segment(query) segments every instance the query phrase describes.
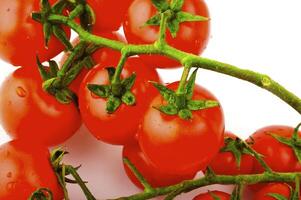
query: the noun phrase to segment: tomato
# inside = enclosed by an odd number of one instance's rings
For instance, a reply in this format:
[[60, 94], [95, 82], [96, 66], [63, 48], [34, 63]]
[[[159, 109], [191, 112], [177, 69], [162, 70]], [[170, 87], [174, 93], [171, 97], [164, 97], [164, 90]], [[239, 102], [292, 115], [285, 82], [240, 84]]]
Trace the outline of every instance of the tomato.
[[42, 80], [37, 70], [26, 68], [19, 68], [6, 78], [0, 89], [0, 123], [12, 138], [22, 138], [34, 142], [40, 142], [48, 146], [53, 146], [62, 143], [74, 134], [81, 124], [81, 118], [78, 109], [73, 103], [69, 104], [60, 104], [54, 97], [47, 93], [42, 88]]
[[283, 183], [270, 183], [272, 184], [268, 184], [264, 187], [255, 193], [255, 194], [253, 198], [255, 200], [276, 200], [276, 198], [270, 196], [269, 194], [279, 194], [287, 198], [287, 200], [290, 196], [290, 192], [291, 193], [290, 189], [288, 185]]
[[[201, 170], [204, 170], [219, 151], [223, 139], [224, 127], [224, 121], [222, 109], [221, 107], [217, 107], [196, 111], [193, 112], [193, 116], [191, 120], [185, 120], [173, 115], [166, 115], [153, 108], [164, 104], [164, 101], [161, 95], [157, 95], [151, 103], [144, 117], [141, 128], [138, 134], [139, 138], [139, 143], [146, 156], [159, 168], [163, 171], [171, 173], [187, 174]], [[194, 92], [193, 99], [218, 100], [209, 91], [202, 87], [196, 85]], [[178, 86], [178, 81], [169, 85], [168, 88], [175, 90]]]
[[[109, 61], [114, 60], [114, 65], [118, 65], [118, 59], [121, 55], [119, 51], [116, 51], [112, 49], [103, 47], [103, 48], [98, 49], [97, 51], [93, 53], [92, 57], [96, 64], [97, 63], [103, 63]], [[70, 85], [70, 89], [75, 92], [78, 93], [79, 88], [82, 81], [88, 72], [89, 71], [85, 66], [76, 78]], [[122, 42], [126, 42], [123, 36], [121, 35], [117, 32], [101, 32], [93, 31], [93, 34], [118, 41]], [[60, 66], [62, 66], [68, 57], [70, 53], [64, 53], [60, 61]], [[79, 43], [79, 39], [77, 36], [72, 42], [73, 46]]]
[[[149, 44], [154, 42], [158, 39], [159, 35], [159, 26], [143, 26], [151, 17], [155, 15], [157, 11], [150, 0], [135, 0], [130, 6], [125, 20], [123, 24], [124, 30], [126, 38], [129, 43], [140, 44]], [[209, 36], [209, 21], [202, 22], [185, 22], [180, 24], [179, 31], [176, 38], [173, 38], [168, 30], [167, 34], [167, 40], [168, 44], [180, 50], [198, 55], [205, 49]], [[182, 10], [190, 13], [203, 16], [208, 17], [209, 15], [207, 7], [203, 0], [185, 0]], [[145, 56], [141, 55], [144, 61], [152, 66], [163, 68], [167, 68], [180, 66], [180, 63], [165, 57], [157, 55], [149, 56], [150, 55]]]
[[[28, 67], [32, 68], [37, 66], [36, 61], [36, 56], [37, 54], [42, 62], [51, 59], [63, 50], [64, 50], [64, 47], [59, 40], [52, 36], [49, 42], [48, 48], [45, 47], [44, 42], [43, 28], [41, 24], [35, 21], [31, 17], [31, 13], [34, 11], [38, 12], [40, 9], [39, 4], [40, 0], [28, 0], [24, 1], [14, 0], [1, 0], [0, 3], [0, 58], [13, 65], [17, 66]], [[66, 29], [67, 35], [70, 36], [70, 29]], [[53, 3], [57, 1], [53, 0], [49, 2]]]
[[[123, 158], [128, 158], [148, 182], [153, 188], [173, 185], [179, 183], [185, 180], [189, 180], [194, 178], [196, 174], [197, 173], [193, 173], [184, 175], [174, 174], [170, 174], [163, 172], [149, 161], [141, 150], [136, 140], [134, 143], [128, 144], [123, 147]], [[132, 182], [138, 187], [142, 189], [144, 189], [142, 185], [125, 163], [124, 166], [126, 173]]]
[[35, 191], [40, 188], [47, 188], [51, 190], [53, 194], [54, 200], [60, 200], [64, 199], [63, 191], [52, 168], [50, 161], [50, 156], [47, 148], [33, 143], [28, 140], [25, 140], [26, 142], [18, 140], [15, 140], [8, 143], [4, 144], [0, 146], [0, 199], [11, 200], [27, 200], [30, 195]]
[[[297, 165], [298, 161], [291, 147], [282, 143], [278, 141], [273, 137], [269, 134], [275, 134], [279, 136], [286, 137], [290, 138], [294, 132], [294, 128], [286, 126], [281, 126], [271, 126], [265, 127], [256, 131], [252, 136], [254, 143], [251, 147], [260, 154], [264, 156], [263, 158], [267, 165], [271, 167], [271, 169], [277, 172], [291, 172], [295, 170], [295, 166]], [[257, 162], [255, 162], [253, 172], [256, 173], [260, 173], [264, 171], [260, 164]], [[301, 134], [300, 130], [299, 132], [300, 136]]]
[[91, 6], [95, 13], [96, 19], [96, 20], [95, 24], [93, 28], [99, 31], [115, 31], [119, 29], [125, 17], [126, 12], [128, 8], [133, 0], [122, 0], [118, 1], [106, 0], [87, 0], [87, 3]]
[[213, 192], [209, 192], [201, 194], [200, 194], [192, 199], [195, 200], [214, 200], [216, 199], [212, 196], [215, 196], [219, 198], [219, 200], [230, 200], [230, 195], [226, 193], [219, 191], [211, 191]]
[[149, 82], [149, 80], [160, 81], [157, 73], [154, 69], [150, 69], [146, 66], [137, 58], [129, 58], [126, 63], [121, 75], [124, 78], [129, 77], [134, 71], [137, 76], [134, 86], [131, 90], [136, 97], [136, 104], [133, 106], [128, 106], [123, 104], [112, 114], [108, 114], [106, 110], [106, 99], [98, 97], [87, 88], [87, 84], [95, 84], [104, 85], [109, 84], [109, 80], [108, 73], [105, 67], [112, 66], [116, 66], [117, 60], [110, 60], [101, 63], [92, 69], [86, 76], [81, 85], [79, 95], [79, 101], [80, 109], [84, 123], [93, 135], [100, 140], [112, 144], [125, 144], [132, 140], [137, 131], [139, 125], [153, 95], [152, 94], [156, 92], [154, 87]]
[[[214, 172], [215, 174], [222, 175], [234, 175], [245, 174], [249, 174], [252, 172], [253, 168], [253, 164], [254, 160], [252, 156], [244, 154], [242, 154], [241, 159], [240, 167], [237, 166], [235, 157], [232, 152], [221, 152], [217, 154], [217, 156], [211, 161], [210, 166]], [[228, 132], [225, 132], [225, 138], [229, 137], [234, 139], [238, 136], [236, 136]]]

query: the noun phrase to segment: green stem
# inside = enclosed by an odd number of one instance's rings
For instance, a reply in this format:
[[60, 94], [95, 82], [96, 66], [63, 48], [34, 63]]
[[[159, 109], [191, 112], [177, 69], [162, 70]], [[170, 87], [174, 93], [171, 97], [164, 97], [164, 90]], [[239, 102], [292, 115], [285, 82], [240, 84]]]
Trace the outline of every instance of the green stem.
[[181, 95], [185, 94], [185, 87], [189, 74], [191, 67], [189, 66], [185, 66], [183, 71], [182, 73], [181, 80], [180, 80], [178, 88], [176, 93], [178, 94], [176, 95]]
[[66, 166], [66, 171], [68, 171], [74, 178], [78, 184], [81, 188], [85, 195], [87, 200], [96, 200], [96, 199], [87, 187], [86, 185], [79, 175], [74, 167], [70, 166]]
[[166, 43], [166, 31], [167, 27], [168, 13], [164, 12], [165, 13], [161, 13], [161, 17], [159, 33], [159, 37], [155, 44], [158, 48], [163, 48]]
[[125, 158], [123, 160], [124, 162], [130, 169], [134, 174], [141, 184], [143, 185], [145, 193], [146, 192], [150, 192], [155, 189], [153, 189], [153, 188], [147, 181], [143, 176], [133, 164], [134, 163], [131, 163], [129, 159]]
[[72, 19], [73, 19], [77, 17], [83, 13], [84, 9], [84, 8], [83, 4], [80, 4], [76, 6], [72, 11], [71, 13], [70, 11], [69, 18]]
[[121, 57], [117, 66], [112, 80], [112, 84], [116, 84], [120, 83], [122, 70], [128, 57], [126, 53], [122, 53]]
[[296, 178], [301, 175], [301, 173], [262, 173], [264, 174], [245, 175], [229, 176], [223, 175], [219, 175], [208, 177], [204, 177], [199, 179], [186, 181], [182, 182], [182, 183], [166, 187], [156, 188], [148, 192], [144, 192], [130, 196], [117, 198], [111, 200], [143, 200], [150, 199], [156, 197], [170, 194], [176, 191], [189, 192], [193, 190], [204, 186], [216, 184], [231, 185], [235, 184], [238, 185], [245, 184], [249, 184], [247, 185], [253, 184], [269, 182], [286, 182], [290, 183], [295, 182]]
[[196, 67], [205, 69], [217, 72], [235, 77], [252, 83], [272, 93], [277, 96], [301, 114], [301, 99], [295, 95], [291, 92], [287, 90], [281, 85], [266, 75], [251, 71], [252, 70], [241, 69], [235, 66], [217, 61], [201, 57], [178, 50], [166, 44], [163, 49], [158, 48], [154, 45], [139, 45], [127, 44], [93, 35], [86, 31], [79, 25], [74, 22], [67, 17], [59, 15], [50, 15], [48, 20], [51, 21], [64, 24], [68, 26], [78, 33], [81, 39], [85, 41], [111, 48], [120, 51], [124, 48], [128, 51], [129, 56], [133, 55], [144, 54], [159, 54], [164, 55], [177, 60], [181, 62], [185, 66]]

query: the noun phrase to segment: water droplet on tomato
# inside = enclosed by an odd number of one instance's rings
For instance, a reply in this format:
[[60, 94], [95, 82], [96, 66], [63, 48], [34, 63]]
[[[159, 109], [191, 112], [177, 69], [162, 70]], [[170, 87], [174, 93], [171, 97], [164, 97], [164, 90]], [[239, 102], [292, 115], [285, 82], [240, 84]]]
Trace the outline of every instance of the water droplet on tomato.
[[11, 178], [12, 176], [12, 172], [8, 172], [6, 176], [8, 177], [6, 178]]
[[26, 92], [25, 89], [19, 86], [18, 88], [17, 86], [16, 92], [19, 97], [25, 97], [26, 96]]

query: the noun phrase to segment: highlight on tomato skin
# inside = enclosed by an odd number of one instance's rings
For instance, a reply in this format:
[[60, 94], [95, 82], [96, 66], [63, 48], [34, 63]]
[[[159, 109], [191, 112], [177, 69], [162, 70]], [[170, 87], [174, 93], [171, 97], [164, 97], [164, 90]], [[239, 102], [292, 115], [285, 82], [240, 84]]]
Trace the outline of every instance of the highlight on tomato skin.
[[[163, 172], [158, 168], [151, 163], [144, 154], [139, 146], [137, 141], [136, 141], [129, 144], [128, 144], [123, 147], [123, 158], [126, 158], [130, 160], [130, 161], [137, 169], [147, 181], [153, 188], [173, 185], [181, 182], [185, 180], [190, 180], [194, 178], [196, 174], [197, 173], [192, 173], [183, 175], [177, 174], [171, 174]], [[138, 188], [143, 189], [145, 189], [144, 188], [140, 182], [136, 177], [134, 174], [126, 164], [124, 164], [124, 168], [126, 173], [129, 178]]]
[[[39, 0], [28, 0], [24, 1], [16, 0], [1, 0], [0, 3], [0, 58], [9, 63], [15, 66], [20, 66], [29, 68], [33, 68], [37, 67], [36, 61], [35, 57], [38, 55], [41, 62], [47, 61], [62, 52], [65, 48], [61, 42], [52, 35], [47, 48], [45, 47], [43, 29], [42, 24], [35, 21], [31, 18], [32, 11], [40, 11]], [[65, 31], [68, 37], [70, 37], [70, 28], [64, 28]], [[50, 0], [52, 5], [57, 0]]]
[[53, 195], [53, 200], [63, 200], [64, 196], [63, 191], [58, 181], [54, 171], [50, 162], [50, 155], [48, 149], [44, 146], [37, 144], [33, 142], [29, 143], [28, 140], [13, 140], [13, 141], [0, 145], [0, 199], [7, 200], [27, 200], [32, 193], [38, 189], [43, 188], [47, 188], [51, 190]]
[[[125, 35], [128, 42], [134, 44], [149, 44], [153, 43], [158, 39], [159, 35], [159, 26], [144, 26], [147, 21], [156, 14], [157, 11], [150, 0], [135, 0], [130, 6], [127, 13], [125, 21], [123, 22], [123, 26]], [[185, 22], [180, 24], [179, 31], [176, 38], [172, 38], [172, 36], [168, 30], [166, 39], [168, 44], [180, 50], [190, 53], [198, 55], [202, 53], [206, 47], [209, 37], [210, 21], [203, 21], [201, 22]], [[170, 68], [179, 67], [180, 63], [176, 61], [166, 57], [158, 55], [140, 55], [144, 62], [148, 64], [157, 68]], [[193, 14], [202, 16], [209, 17], [209, 12], [206, 4], [204, 0], [185, 0], [182, 10]]]
[[79, 105], [83, 122], [89, 130], [97, 139], [110, 144], [123, 145], [133, 141], [141, 122], [143, 116], [151, 100], [157, 92], [156, 90], [149, 81], [161, 82], [159, 76], [156, 70], [147, 66], [137, 58], [128, 58], [121, 74], [122, 79], [127, 78], [135, 72], [137, 77], [131, 91], [136, 97], [136, 105], [130, 106], [123, 104], [113, 113], [109, 114], [106, 109], [107, 99], [99, 97], [92, 93], [87, 87], [88, 84], [108, 85], [110, 82], [106, 67], [111, 66], [116, 66], [117, 58], [113, 59], [110, 59], [100, 63], [92, 69], [90, 71], [85, 78], [80, 86], [79, 99]]
[[218, 200], [230, 200], [231, 197], [230, 194], [224, 192], [218, 191], [211, 191], [209, 192], [200, 194], [192, 199], [195, 200], [215, 200], [217, 199], [213, 197], [216, 197], [220, 199]]
[[43, 90], [42, 85], [42, 79], [37, 69], [36, 70], [28, 68], [18, 68], [4, 80], [0, 88], [0, 122], [3, 128], [11, 138], [22, 139], [26, 139], [27, 141], [39, 143], [49, 146], [54, 146], [62, 143], [72, 136], [79, 128], [82, 123], [80, 114], [77, 107], [74, 103], [67, 104], [63, 104], [57, 101], [57, 99]]
[[[138, 133], [138, 139], [141, 149], [150, 161], [164, 172], [169, 173], [187, 174], [206, 169], [209, 164], [219, 150], [223, 139], [224, 129], [224, 116], [221, 106], [197, 111], [193, 111], [192, 119], [188, 120], [181, 119], [176, 115], [170, 115], [164, 114], [153, 108], [164, 104], [165, 101], [159, 93], [152, 101], [151, 105], [144, 116], [141, 127]], [[212, 100], [217, 101], [216, 97], [211, 92], [200, 86], [196, 85], [194, 90], [193, 99], [202, 100]], [[175, 90], [178, 88], [179, 82], [175, 82], [167, 86], [170, 89]]]

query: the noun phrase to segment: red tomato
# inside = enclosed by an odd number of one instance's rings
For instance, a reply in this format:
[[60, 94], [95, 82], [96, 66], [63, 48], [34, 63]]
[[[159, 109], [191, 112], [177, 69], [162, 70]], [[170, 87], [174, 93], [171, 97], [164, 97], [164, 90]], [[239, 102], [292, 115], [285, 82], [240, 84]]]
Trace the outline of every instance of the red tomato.
[[[184, 120], [178, 117], [164, 114], [153, 108], [165, 103], [161, 95], [157, 95], [151, 103], [151, 105], [144, 116], [141, 129], [138, 134], [139, 138], [139, 143], [146, 156], [159, 168], [163, 171], [171, 173], [187, 174], [201, 170], [204, 170], [219, 151], [223, 139], [224, 127], [224, 120], [222, 108], [220, 107], [211, 108], [193, 112], [193, 116], [191, 120]], [[212, 93], [200, 86], [196, 86], [194, 92], [193, 99], [199, 99], [216, 100]], [[168, 85], [168, 87], [174, 90], [178, 87], [178, 82]]]
[[[30, 67], [31, 68], [37, 66], [36, 61], [36, 56], [37, 54], [42, 62], [51, 59], [63, 50], [64, 50], [64, 46], [59, 42], [59, 40], [52, 36], [49, 42], [48, 48], [45, 47], [44, 42], [43, 28], [41, 24], [34, 21], [31, 17], [31, 13], [34, 11], [40, 11], [39, 0], [28, 0], [24, 1], [14, 0], [1, 0], [0, 3], [0, 58], [16, 66]], [[70, 29], [66, 29], [68, 34], [70, 37]], [[52, 0], [51, 3], [56, 2], [55, 0]]]
[[213, 198], [214, 195], [220, 199], [221, 200], [230, 200], [230, 195], [226, 193], [219, 191], [214, 191], [210, 192], [209, 194], [209, 192], [201, 194], [193, 198], [193, 200], [215, 200], [215, 198]]
[[36, 142], [40, 142], [48, 146], [53, 146], [62, 143], [74, 134], [81, 124], [81, 119], [77, 107], [73, 104], [64, 105], [58, 102], [54, 97], [47, 93], [42, 88], [42, 80], [39, 73], [35, 70], [28, 68], [20, 68], [7, 77], [0, 89], [0, 121], [3, 127], [12, 138], [23, 138], [29, 141]]
[[[92, 56], [92, 57], [96, 64], [97, 63], [103, 63], [105, 62], [114, 60], [114, 65], [118, 65], [118, 60], [121, 56], [120, 52], [109, 48], [101, 48], [94, 52]], [[89, 71], [85, 66], [83, 69], [73, 82], [70, 85], [70, 89], [75, 92], [78, 93], [79, 88], [82, 81], [86, 75]], [[93, 31], [93, 34], [101, 36], [110, 39], [126, 43], [125, 38], [117, 32], [99, 32]], [[68, 54], [64, 53], [60, 61], [60, 66], [62, 66], [68, 57], [69, 53]], [[79, 39], [77, 36], [72, 42], [73, 46], [79, 43]]]
[[268, 195], [272, 193], [279, 194], [287, 198], [289, 198], [291, 193], [290, 189], [288, 185], [283, 183], [271, 183], [273, 184], [268, 184], [264, 187], [255, 193], [254, 197], [252, 198], [255, 200], [275, 200], [275, 198]]
[[[297, 157], [296, 157], [292, 148], [278, 141], [269, 134], [275, 134], [281, 136], [290, 138], [294, 132], [294, 128], [286, 126], [269, 126], [264, 128], [260, 129], [253, 134], [252, 137], [254, 141], [252, 148], [260, 154], [264, 156], [263, 158], [267, 165], [271, 167], [271, 169], [277, 172], [290, 172], [294, 171], [296, 166], [298, 162]], [[255, 173], [259, 173], [263, 172], [263, 169], [259, 163], [255, 161], [253, 172]], [[299, 130], [299, 136], [301, 133]]]
[[96, 22], [93, 28], [99, 31], [115, 31], [119, 29], [123, 20], [124, 20], [126, 12], [133, 0], [121, 0], [117, 1], [107, 0], [87, 0], [87, 3], [91, 6], [95, 13], [96, 17]]
[[54, 172], [50, 161], [48, 149], [44, 147], [38, 145], [34, 145], [33, 143], [26, 139], [26, 142], [21, 141], [17, 140], [4, 144], [0, 146], [0, 199], [11, 200], [27, 200], [30, 195], [35, 191], [41, 187], [50, 189], [53, 194], [54, 200], [60, 200], [64, 199], [64, 197], [62, 189], [58, 182], [57, 178]]
[[[237, 167], [236, 160], [232, 152], [221, 152], [217, 154], [217, 156], [211, 161], [210, 166], [216, 174], [221, 175], [233, 175], [246, 174], [250, 174], [252, 171], [253, 167], [253, 163], [254, 161], [252, 156], [244, 154], [242, 155], [241, 160], [240, 167]], [[234, 138], [238, 137], [228, 132], [225, 132], [225, 138], [228, 137], [236, 139]]]
[[[179, 183], [185, 180], [188, 180], [193, 179], [196, 174], [196, 173], [187, 174], [185, 175], [174, 174], [170, 174], [163, 172], [158, 168], [153, 165], [146, 157], [139, 146], [137, 142], [133, 142], [133, 143], [125, 145], [123, 149], [123, 158], [128, 158], [135, 166], [152, 187], [160, 187], [167, 186]], [[128, 166], [124, 164], [124, 166], [126, 173], [132, 182], [138, 187], [142, 189], [144, 189], [142, 185], [136, 177], [128, 167]]]
[[[124, 29], [125, 35], [129, 43], [140, 44], [149, 44], [154, 42], [158, 39], [159, 35], [159, 26], [143, 26], [151, 17], [155, 15], [157, 11], [150, 0], [135, 0], [130, 6], [125, 20], [123, 25]], [[172, 38], [169, 30], [167, 33], [167, 40], [168, 44], [176, 48], [181, 50], [198, 55], [204, 50], [207, 44], [209, 36], [209, 21], [204, 22], [185, 22], [180, 24], [179, 31], [176, 38]], [[182, 10], [190, 13], [207, 17], [209, 16], [208, 10], [206, 5], [203, 0], [185, 0]], [[180, 66], [180, 63], [165, 57], [157, 55], [151, 56], [142, 56], [144, 61], [154, 67], [167, 68]]]
[[125, 144], [132, 141], [144, 114], [155, 91], [154, 87], [149, 82], [149, 80], [160, 81], [157, 73], [154, 69], [150, 69], [146, 66], [137, 58], [129, 58], [126, 63], [122, 74], [122, 78], [129, 77], [134, 71], [137, 75], [137, 78], [133, 87], [132, 91], [136, 97], [136, 106], [127, 106], [123, 104], [112, 114], [108, 114], [106, 110], [106, 99], [98, 97], [88, 90], [87, 84], [101, 84], [99, 85], [109, 84], [109, 79], [107, 71], [104, 67], [112, 66], [116, 66], [116, 60], [108, 60], [107, 62], [101, 63], [92, 69], [85, 78], [82, 83], [79, 94], [79, 99], [80, 109], [84, 123], [93, 135], [98, 139], [105, 142], [113, 144]]

